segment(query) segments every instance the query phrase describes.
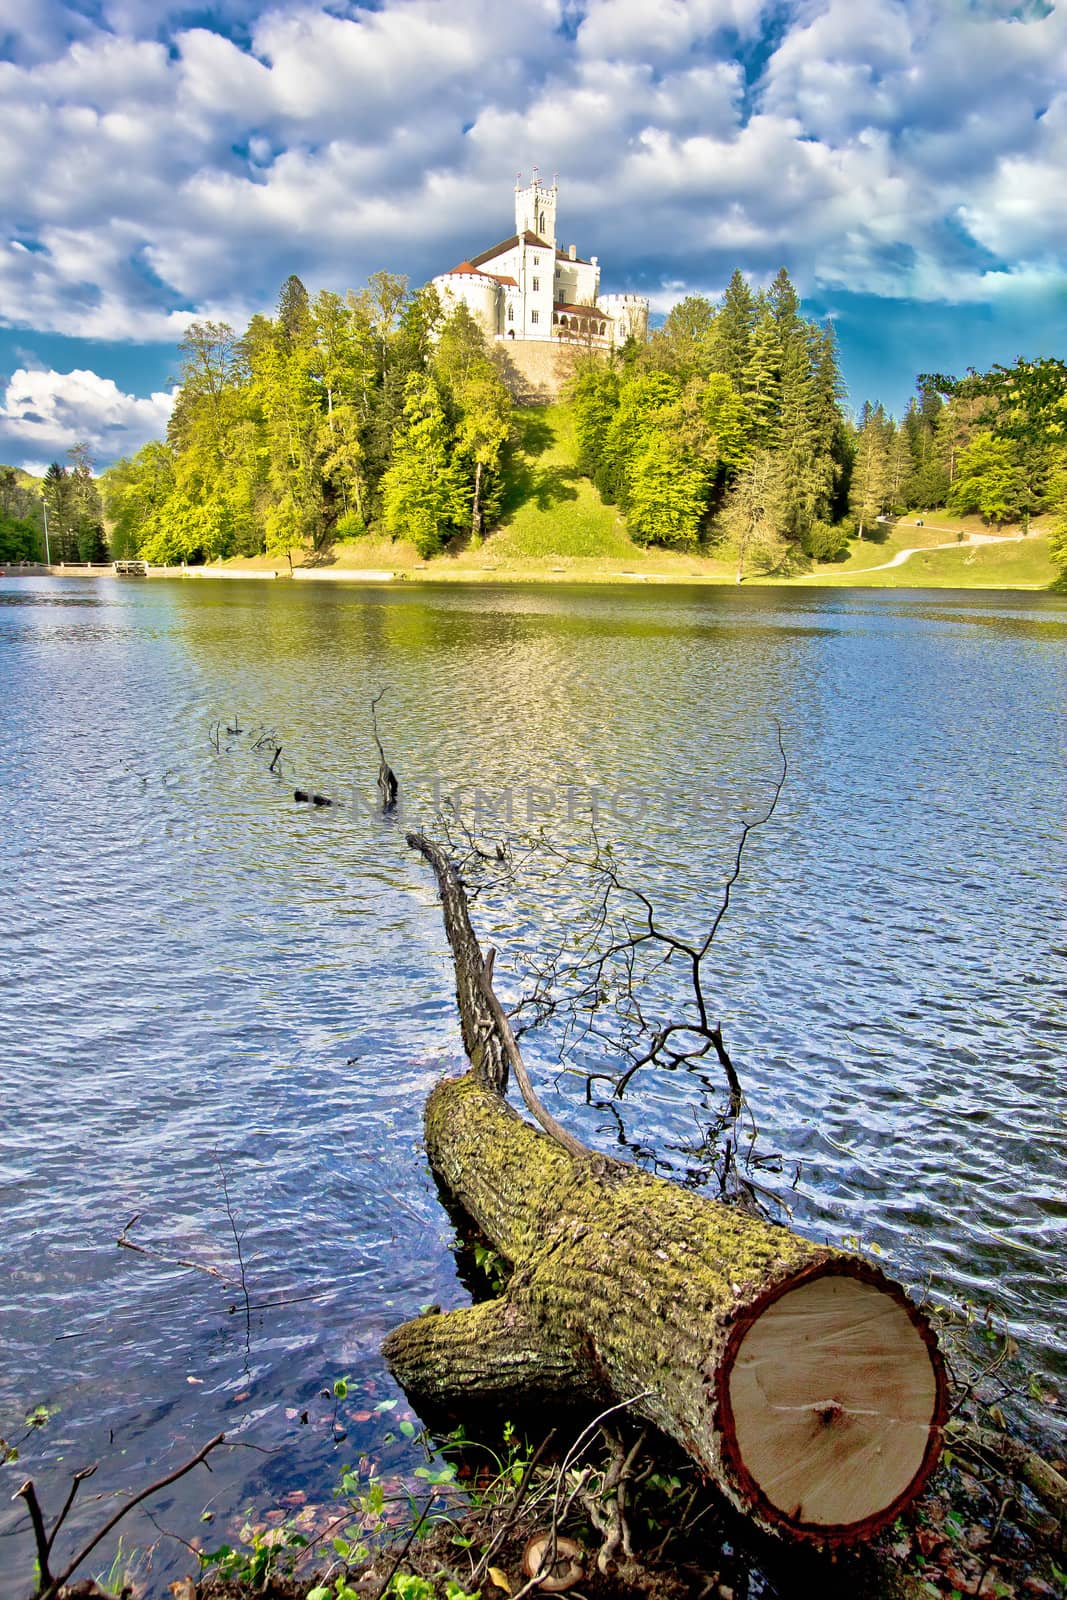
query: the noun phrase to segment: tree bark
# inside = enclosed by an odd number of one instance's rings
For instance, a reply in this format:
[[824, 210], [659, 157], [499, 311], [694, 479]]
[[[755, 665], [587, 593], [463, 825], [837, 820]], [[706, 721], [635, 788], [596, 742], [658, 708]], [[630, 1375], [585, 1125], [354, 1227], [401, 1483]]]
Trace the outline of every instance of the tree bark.
[[870, 1264], [589, 1150], [576, 1154], [520, 1118], [505, 1102], [506, 1057], [486, 1001], [487, 976], [455, 869], [439, 849], [420, 835], [408, 836], [437, 872], [455, 965], [463, 1035], [472, 1070], [434, 1087], [426, 1107], [426, 1143], [435, 1174], [514, 1269], [503, 1298], [467, 1309], [417, 1318], [390, 1333], [383, 1346], [387, 1361], [413, 1402], [458, 1415], [475, 1403], [531, 1396], [632, 1402], [632, 1410], [680, 1444], [733, 1502], [767, 1530], [826, 1545], [863, 1539], [892, 1520], [919, 1491], [936, 1462], [948, 1402], [944, 1367], [928, 1322], [900, 1288]]

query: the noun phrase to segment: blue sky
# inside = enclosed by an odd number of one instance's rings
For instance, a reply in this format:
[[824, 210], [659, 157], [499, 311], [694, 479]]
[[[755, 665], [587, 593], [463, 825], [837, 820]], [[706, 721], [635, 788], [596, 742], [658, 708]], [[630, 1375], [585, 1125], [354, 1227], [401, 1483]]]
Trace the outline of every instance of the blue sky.
[[834, 317], [852, 404], [875, 397], [902, 411], [917, 373], [1067, 351], [1067, 4], [1038, 0], [524, 0], [226, 1], [215, 6], [173, 5], [164, 0], [0, 0], [0, 460], [40, 465], [87, 438], [102, 465], [164, 430], [182, 330], [197, 316], [243, 324], [254, 310], [271, 310], [286, 274], [296, 270], [311, 289], [357, 287], [383, 266], [421, 282], [510, 232], [515, 173], [560, 174], [559, 235], [601, 259], [603, 289], [646, 291], [660, 314], [689, 292], [717, 296], [736, 265], [761, 284], [785, 263], [813, 315]]

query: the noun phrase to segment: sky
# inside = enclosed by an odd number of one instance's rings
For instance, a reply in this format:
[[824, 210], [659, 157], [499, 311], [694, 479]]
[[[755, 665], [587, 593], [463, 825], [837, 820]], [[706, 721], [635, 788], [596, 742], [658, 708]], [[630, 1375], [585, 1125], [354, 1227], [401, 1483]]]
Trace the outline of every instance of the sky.
[[688, 294], [719, 295], [735, 266], [763, 285], [785, 264], [811, 317], [834, 319], [852, 407], [877, 398], [899, 415], [917, 375], [1067, 351], [1067, 0], [532, 0], [224, 1], [211, 7], [160, 0], [0, 0], [0, 460], [39, 469], [84, 439], [102, 466], [164, 432], [181, 359], [176, 347], [190, 321], [212, 317], [242, 328], [254, 311], [273, 311], [283, 279], [296, 271], [311, 290], [359, 288], [376, 269], [406, 273], [415, 286], [511, 233], [516, 174], [559, 175], [559, 241], [600, 257], [603, 290], [647, 293], [657, 315]]

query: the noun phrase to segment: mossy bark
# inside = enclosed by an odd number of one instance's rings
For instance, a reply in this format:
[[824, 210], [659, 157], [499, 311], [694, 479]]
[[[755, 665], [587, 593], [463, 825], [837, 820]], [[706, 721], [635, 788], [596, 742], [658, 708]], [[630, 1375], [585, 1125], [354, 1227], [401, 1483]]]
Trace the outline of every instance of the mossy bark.
[[[634, 1401], [634, 1411], [674, 1439], [716, 1480], [733, 1503], [767, 1527], [827, 1542], [861, 1537], [895, 1517], [900, 1506], [891, 1505], [860, 1529], [792, 1528], [773, 1506], [760, 1505], [732, 1443], [726, 1378], [739, 1338], [777, 1294], [819, 1276], [843, 1274], [877, 1284], [906, 1306], [902, 1292], [867, 1263], [593, 1153], [579, 1162], [515, 1114], [500, 1098], [470, 1075], [435, 1086], [426, 1109], [427, 1146], [435, 1171], [513, 1268], [505, 1299], [467, 1309], [417, 1318], [390, 1333], [382, 1350], [406, 1392], [441, 1409], [529, 1392]], [[923, 1480], [936, 1457], [940, 1421], [934, 1416]]]
[[[770, 1530], [829, 1544], [862, 1538], [889, 1522], [918, 1491], [936, 1461], [946, 1409], [946, 1375], [927, 1322], [901, 1291], [872, 1265], [595, 1152], [573, 1153], [514, 1113], [498, 1090], [479, 1076], [485, 1035], [465, 1022], [464, 1033], [474, 1070], [436, 1085], [426, 1106], [426, 1145], [435, 1174], [513, 1268], [504, 1298], [471, 1308], [417, 1318], [390, 1333], [382, 1349], [396, 1377], [417, 1405], [454, 1413], [478, 1399], [529, 1401], [530, 1393], [632, 1403], [632, 1410], [680, 1444], [737, 1506]], [[919, 1419], [885, 1401], [884, 1420], [909, 1431], [913, 1458], [900, 1485], [870, 1510], [845, 1522], [805, 1516], [802, 1495], [781, 1505], [748, 1468], [732, 1410], [743, 1390], [731, 1388], [731, 1375], [750, 1330], [778, 1301], [822, 1280], [845, 1280], [869, 1287], [875, 1322], [890, 1297], [891, 1315], [905, 1329], [906, 1361], [924, 1369], [930, 1404], [920, 1398]], [[799, 1405], [767, 1400], [772, 1440], [784, 1413], [803, 1412], [815, 1438], [813, 1453], [846, 1478], [867, 1400], [856, 1401], [851, 1412], [834, 1400], [833, 1361], [866, 1371], [866, 1306], [842, 1335], [814, 1328], [816, 1378]], [[481, 957], [467, 948], [461, 965], [450, 915], [461, 1011], [464, 986], [478, 990]], [[757, 1372], [756, 1412], [777, 1380]], [[882, 1406], [883, 1376], [872, 1374], [872, 1405]], [[459, 881], [445, 882], [435, 861], [446, 907]], [[882, 1452], [878, 1438], [863, 1445], [869, 1460]], [[840, 1461], [825, 1445], [841, 1436]], [[789, 1367], [788, 1317], [786, 1327], [782, 1367]], [[458, 936], [475, 942], [468, 919]], [[825, 1389], [820, 1340], [827, 1340]]]

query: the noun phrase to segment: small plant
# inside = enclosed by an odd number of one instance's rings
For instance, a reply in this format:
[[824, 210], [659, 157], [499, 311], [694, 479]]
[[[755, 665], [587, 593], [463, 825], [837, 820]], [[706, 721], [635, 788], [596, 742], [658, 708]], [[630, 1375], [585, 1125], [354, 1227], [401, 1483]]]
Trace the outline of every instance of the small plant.
[[502, 1258], [496, 1250], [478, 1242], [474, 1242], [472, 1247], [475, 1264], [484, 1275], [494, 1294], [502, 1294], [507, 1284], [506, 1268]]
[[[255, 1529], [247, 1522], [240, 1532], [241, 1548], [224, 1545], [213, 1552], [201, 1552], [199, 1558], [202, 1568], [211, 1568], [219, 1579], [246, 1584], [253, 1588], [265, 1588], [268, 1582], [283, 1566], [283, 1552], [295, 1553], [307, 1549], [308, 1541], [304, 1535], [285, 1525], [267, 1530]], [[291, 1553], [284, 1565], [290, 1570], [295, 1563], [295, 1555]]]

